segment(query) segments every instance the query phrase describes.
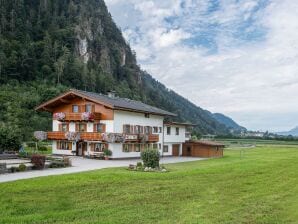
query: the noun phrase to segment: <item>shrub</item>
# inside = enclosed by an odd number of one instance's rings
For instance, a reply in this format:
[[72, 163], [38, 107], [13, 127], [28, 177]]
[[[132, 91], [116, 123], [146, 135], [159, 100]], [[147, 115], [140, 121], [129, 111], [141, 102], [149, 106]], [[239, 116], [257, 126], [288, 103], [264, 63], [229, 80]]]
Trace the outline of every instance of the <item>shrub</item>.
[[41, 151], [47, 151], [47, 147], [42, 145], [40, 146], [38, 146], [38, 150]]
[[20, 149], [21, 145], [21, 137], [18, 132], [14, 129], [3, 125], [0, 125], [0, 153], [2, 153], [4, 151], [17, 151]]
[[111, 156], [112, 155], [112, 151], [108, 149], [104, 149], [103, 152], [105, 156]]
[[143, 162], [144, 166], [145, 167], [149, 167], [154, 168], [159, 167], [159, 157], [160, 155], [158, 150], [154, 149], [146, 149], [142, 152], [141, 153], [141, 158]]
[[32, 155], [31, 159], [31, 163], [32, 163], [35, 169], [43, 169], [45, 165], [45, 156], [41, 155]]
[[27, 147], [31, 148], [35, 148], [36, 147], [36, 143], [34, 142], [28, 142], [26, 143]]
[[20, 164], [18, 168], [19, 171], [22, 172], [26, 170], [27, 168], [28, 167], [24, 164]]
[[11, 174], [12, 173], [14, 173], [18, 171], [18, 168], [16, 167], [10, 167]]
[[137, 166], [136, 164], [137, 167], [142, 167], [143, 166], [142, 162], [137, 162]]
[[65, 167], [65, 163], [62, 161], [52, 161], [49, 166], [51, 168], [61, 168]]

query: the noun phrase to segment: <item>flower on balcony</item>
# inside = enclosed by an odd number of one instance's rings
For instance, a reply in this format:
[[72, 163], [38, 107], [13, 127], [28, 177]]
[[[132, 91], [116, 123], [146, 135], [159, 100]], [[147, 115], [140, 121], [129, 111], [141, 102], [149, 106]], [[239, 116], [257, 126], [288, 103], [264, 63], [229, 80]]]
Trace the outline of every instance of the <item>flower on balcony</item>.
[[102, 133], [101, 135], [103, 140], [110, 143], [116, 143], [114, 142], [120, 143], [124, 143], [125, 141], [125, 135], [120, 133]]
[[93, 120], [94, 118], [94, 117], [93, 113], [89, 112], [83, 112], [81, 116], [82, 120], [89, 121], [89, 120]]
[[41, 131], [35, 131], [34, 134], [34, 136], [37, 140], [42, 141], [47, 139], [47, 132]]
[[66, 116], [65, 113], [61, 112], [57, 112], [59, 113], [54, 113], [53, 116], [53, 118], [60, 121], [65, 119]]
[[67, 140], [72, 141], [76, 141], [76, 142], [80, 140], [80, 133], [78, 132], [67, 132], [66, 131], [65, 136], [67, 139]]

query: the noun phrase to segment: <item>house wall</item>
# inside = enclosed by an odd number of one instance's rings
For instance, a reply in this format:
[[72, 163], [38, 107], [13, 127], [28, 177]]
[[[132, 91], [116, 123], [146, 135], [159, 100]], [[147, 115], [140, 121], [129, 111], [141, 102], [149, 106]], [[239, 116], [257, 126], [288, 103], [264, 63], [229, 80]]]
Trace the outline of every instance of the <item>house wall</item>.
[[[210, 157], [222, 157], [223, 155], [223, 146], [204, 145], [200, 144], [184, 143], [186, 144], [183, 144], [182, 156], [186, 156], [201, 157], [207, 158]], [[189, 148], [190, 148], [190, 152], [186, 149]]]
[[[185, 134], [186, 130], [185, 126], [175, 125], [165, 125], [164, 128], [164, 142], [167, 143], [180, 143], [185, 142]], [[171, 129], [171, 133], [169, 136], [167, 133], [167, 127], [170, 127]], [[176, 135], [176, 127], [180, 128], [179, 129], [179, 135]]]
[[[114, 113], [114, 132], [117, 133], [123, 133], [123, 125], [129, 124], [130, 125], [134, 125], [149, 126], [153, 127], [154, 126], [163, 128], [163, 122], [164, 116], [154, 115], [149, 114], [149, 118], [146, 118], [144, 113], [138, 113], [134, 112], [124, 111], [115, 110]], [[113, 153], [112, 158], [123, 158], [136, 157], [140, 157], [140, 152], [123, 152], [122, 149], [122, 144], [116, 143], [112, 144], [108, 144], [111, 146], [109, 146]], [[161, 145], [160, 153], [162, 153], [163, 134], [161, 133], [152, 133], [154, 134], [158, 134], [159, 136], [159, 142], [156, 143]]]

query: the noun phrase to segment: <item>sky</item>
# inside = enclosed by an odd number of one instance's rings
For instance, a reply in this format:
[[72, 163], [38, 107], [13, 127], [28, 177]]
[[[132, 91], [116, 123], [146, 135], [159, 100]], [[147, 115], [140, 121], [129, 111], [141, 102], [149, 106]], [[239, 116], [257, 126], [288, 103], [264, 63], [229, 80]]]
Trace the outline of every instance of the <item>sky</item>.
[[240, 124], [251, 130], [286, 131], [298, 125], [298, 0], [293, 0], [105, 0], [111, 14], [118, 27], [122, 30], [124, 37], [136, 53], [138, 62], [143, 70], [145, 70], [162, 83], [199, 106], [212, 112], [219, 112], [231, 117]]

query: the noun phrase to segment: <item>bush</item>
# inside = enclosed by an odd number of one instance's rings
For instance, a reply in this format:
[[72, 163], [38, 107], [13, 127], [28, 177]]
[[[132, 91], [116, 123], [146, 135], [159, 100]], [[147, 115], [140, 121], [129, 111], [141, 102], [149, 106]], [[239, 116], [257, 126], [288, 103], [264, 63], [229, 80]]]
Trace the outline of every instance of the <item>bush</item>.
[[0, 153], [2, 153], [4, 151], [17, 151], [20, 149], [21, 145], [21, 138], [19, 134], [15, 129], [9, 127], [3, 126], [5, 125], [0, 125]]
[[111, 156], [112, 155], [112, 151], [108, 149], [105, 149], [103, 150], [104, 156]]
[[137, 162], [137, 166], [136, 164], [137, 167], [142, 167], [143, 166], [142, 162]]
[[31, 148], [35, 148], [36, 147], [36, 143], [34, 142], [28, 142], [26, 143], [27, 147]]
[[45, 165], [45, 158], [47, 158], [43, 155], [32, 155], [31, 159], [31, 163], [32, 163], [35, 169], [43, 169]]
[[18, 168], [16, 167], [10, 167], [11, 174], [12, 173], [14, 173], [18, 171]]
[[18, 171], [22, 172], [26, 170], [27, 168], [28, 167], [24, 164], [20, 164], [18, 168]]
[[148, 167], [155, 168], [159, 167], [159, 157], [160, 155], [158, 150], [154, 149], [146, 149], [142, 152], [141, 153], [141, 158], [143, 162], [144, 166], [144, 167]]
[[41, 151], [47, 151], [47, 147], [42, 145], [40, 146], [38, 146], [38, 150]]
[[51, 168], [61, 168], [65, 167], [65, 163], [62, 161], [52, 161], [49, 166]]

